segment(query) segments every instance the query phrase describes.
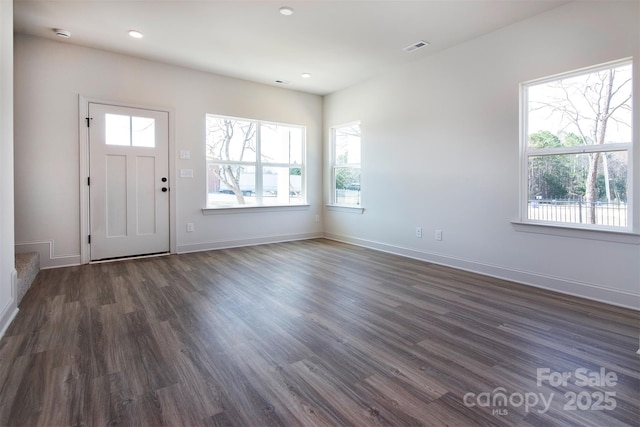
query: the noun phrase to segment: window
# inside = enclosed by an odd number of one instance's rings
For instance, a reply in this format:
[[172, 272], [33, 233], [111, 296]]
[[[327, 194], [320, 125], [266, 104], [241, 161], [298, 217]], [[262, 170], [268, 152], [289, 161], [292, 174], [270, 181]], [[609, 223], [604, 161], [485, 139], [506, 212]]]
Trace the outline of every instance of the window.
[[305, 203], [304, 186], [304, 163], [305, 127], [218, 116], [207, 114], [206, 119], [207, 196], [207, 208], [250, 206], [294, 205]]
[[338, 205], [359, 207], [361, 203], [361, 131], [359, 122], [351, 124], [332, 128], [332, 180], [333, 198], [332, 203]]
[[151, 118], [107, 113], [105, 116], [105, 145], [143, 147], [155, 147], [155, 119]]
[[522, 84], [522, 155], [523, 187], [521, 191], [523, 220], [535, 223], [553, 223], [584, 228], [624, 230], [631, 228], [629, 175], [632, 159], [632, 66], [630, 60], [593, 67], [589, 69]]

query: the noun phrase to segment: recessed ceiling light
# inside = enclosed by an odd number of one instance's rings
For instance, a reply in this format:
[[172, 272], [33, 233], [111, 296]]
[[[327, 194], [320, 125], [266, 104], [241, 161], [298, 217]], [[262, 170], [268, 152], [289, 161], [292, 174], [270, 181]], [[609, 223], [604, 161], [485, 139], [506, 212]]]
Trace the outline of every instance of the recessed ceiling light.
[[294, 13], [294, 9], [288, 6], [284, 6], [279, 9], [279, 10], [281, 14], [285, 16], [289, 16], [293, 14]]
[[54, 33], [59, 37], [64, 38], [70, 38], [71, 34], [70, 31], [61, 29], [53, 29]]
[[311, 77], [311, 74], [309, 73], [303, 73], [302, 72], [301, 77], [307, 79]]
[[135, 38], [139, 39], [143, 37], [143, 34], [140, 32], [136, 30], [131, 30], [127, 33], [133, 38]]

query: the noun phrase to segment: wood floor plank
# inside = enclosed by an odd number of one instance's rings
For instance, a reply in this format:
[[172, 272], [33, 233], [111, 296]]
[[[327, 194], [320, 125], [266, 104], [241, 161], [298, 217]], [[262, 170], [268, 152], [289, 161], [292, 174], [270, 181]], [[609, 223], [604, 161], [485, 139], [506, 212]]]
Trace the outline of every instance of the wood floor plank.
[[28, 361], [14, 394], [10, 412], [8, 419], [8, 424], [27, 425], [37, 425], [46, 398], [54, 396], [44, 396], [44, 391], [48, 387], [43, 387], [51, 377], [54, 368], [52, 365], [52, 359], [46, 351], [23, 356]]
[[[332, 241], [317, 239], [249, 247], [43, 270], [21, 302], [20, 311], [0, 342], [0, 425], [33, 426], [73, 425], [320, 426], [640, 426], [640, 359], [638, 355], [639, 312]], [[616, 374], [615, 384], [576, 385], [576, 369], [597, 373], [602, 369]], [[518, 403], [517, 393], [535, 393], [551, 399], [544, 412], [542, 404], [530, 408]], [[615, 408], [599, 411], [583, 405], [605, 392], [614, 393]], [[538, 383], [538, 368], [571, 375], [565, 384]], [[581, 394], [583, 408], [567, 409], [567, 393]], [[482, 403], [482, 397], [499, 402], [499, 393], [515, 397], [504, 406]]]
[[281, 365], [277, 361], [270, 359], [268, 354], [251, 351], [245, 351], [239, 350], [237, 356], [242, 362], [241, 367], [254, 386], [266, 388], [264, 392], [272, 394], [272, 400], [280, 403], [279, 407], [285, 407], [291, 418], [288, 423], [294, 425], [330, 426], [335, 424], [336, 420], [332, 420], [319, 404], [321, 400], [319, 396], [310, 394], [309, 388], [300, 386], [300, 382], [296, 382], [288, 365]]
[[91, 410], [90, 414], [89, 425], [127, 425], [126, 421], [130, 419], [129, 414], [132, 404], [136, 398], [128, 383], [121, 371], [92, 379], [91, 392]]
[[346, 387], [341, 381], [324, 368], [315, 364], [308, 360], [304, 360], [292, 364], [291, 367], [297, 375], [320, 395], [321, 395], [326, 402], [324, 406], [324, 410], [330, 410], [334, 416], [340, 420], [339, 424], [358, 425], [390, 425], [389, 421], [384, 419], [377, 408], [365, 396], [358, 394], [355, 389]]

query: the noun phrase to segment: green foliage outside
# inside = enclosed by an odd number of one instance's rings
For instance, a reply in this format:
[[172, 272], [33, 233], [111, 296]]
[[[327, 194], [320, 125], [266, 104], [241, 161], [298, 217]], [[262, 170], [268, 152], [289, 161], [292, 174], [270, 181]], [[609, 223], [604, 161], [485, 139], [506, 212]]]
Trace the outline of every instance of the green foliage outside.
[[[590, 157], [595, 154], [562, 154], [560, 155], [532, 156], [529, 160], [529, 198], [553, 199], [557, 200], [564, 199], [576, 200], [585, 196]], [[597, 201], [607, 202], [605, 163], [607, 169], [610, 193], [614, 202], [627, 202], [627, 160], [619, 153], [614, 152], [603, 154], [599, 154], [598, 163], [598, 174], [596, 183]], [[548, 131], [541, 131], [530, 135], [530, 147], [539, 149], [565, 147], [571, 147], [585, 145], [582, 138], [572, 133], [561, 135], [556, 135]]]
[[[350, 185], [355, 183], [360, 184], [360, 168], [341, 167], [337, 167], [335, 171], [335, 178], [336, 190], [342, 190], [347, 189]], [[347, 155], [346, 154], [338, 156], [337, 161], [338, 164], [345, 164], [347, 161]]]

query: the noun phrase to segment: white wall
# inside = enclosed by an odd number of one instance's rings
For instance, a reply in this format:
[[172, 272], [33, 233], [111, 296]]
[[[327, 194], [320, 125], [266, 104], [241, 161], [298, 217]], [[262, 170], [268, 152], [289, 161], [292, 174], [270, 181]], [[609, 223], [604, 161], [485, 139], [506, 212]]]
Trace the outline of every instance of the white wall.
[[[38, 250], [44, 268], [80, 263], [80, 229], [78, 96], [171, 109], [173, 116], [173, 151], [175, 169], [189, 168], [194, 170], [194, 179], [176, 178], [172, 184], [172, 192], [175, 197], [175, 249], [179, 252], [300, 238], [320, 235], [322, 223], [315, 221], [315, 214], [321, 214], [322, 132], [322, 98], [318, 96], [219, 76], [112, 53], [24, 35], [15, 35], [15, 131], [16, 251]], [[307, 177], [310, 208], [292, 211], [239, 213], [205, 216], [201, 211], [205, 203], [205, 154], [204, 141], [206, 112], [307, 126]], [[178, 150], [191, 150], [191, 160], [178, 160]], [[196, 232], [186, 233], [186, 222], [194, 223]]]
[[[634, 56], [635, 81], [640, 83], [640, 2], [574, 2], [418, 61], [372, 80], [325, 97], [324, 112], [325, 131], [334, 125], [360, 120], [363, 134], [362, 202], [365, 209], [363, 215], [327, 210], [324, 229], [329, 237], [350, 242], [626, 306], [640, 308], [640, 239], [632, 237], [621, 243], [592, 240], [594, 233], [583, 233], [590, 238], [562, 237], [517, 231], [511, 221], [518, 220], [519, 154], [519, 83], [604, 62]], [[640, 176], [640, 119], [640, 108], [637, 100], [634, 121], [636, 177]], [[640, 184], [634, 179], [635, 233], [639, 231]], [[433, 239], [435, 229], [443, 229], [443, 240], [438, 242]], [[421, 240], [414, 236], [416, 226], [423, 226], [424, 236]], [[640, 100], [640, 84], [635, 84], [634, 98]], [[328, 198], [329, 182], [327, 172], [324, 182]], [[325, 132], [325, 148], [330, 143]]]
[[17, 312], [15, 283], [16, 277], [14, 255], [14, 244], [13, 157], [13, 1], [0, 1], [0, 338], [4, 333], [6, 328]]

